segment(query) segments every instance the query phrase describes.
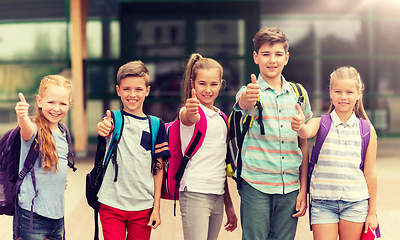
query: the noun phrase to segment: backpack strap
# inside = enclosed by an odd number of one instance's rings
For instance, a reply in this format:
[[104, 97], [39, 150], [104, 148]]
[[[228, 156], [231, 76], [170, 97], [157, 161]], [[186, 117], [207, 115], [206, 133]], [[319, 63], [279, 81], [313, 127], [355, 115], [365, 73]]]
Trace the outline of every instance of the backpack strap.
[[[320, 121], [320, 125], [316, 138], [315, 143], [312, 149], [311, 158], [309, 164], [308, 179], [310, 180], [308, 181], [310, 184], [311, 175], [315, 165], [317, 163], [320, 151], [323, 144], [330, 130], [332, 122], [332, 120], [329, 114], [324, 114], [323, 116], [322, 114]], [[309, 191], [309, 187], [308, 185], [308, 189]]]
[[71, 137], [70, 133], [68, 129], [64, 124], [60, 123], [59, 122], [59, 127], [63, 130], [65, 131], [67, 140], [69, 147], [70, 152], [73, 162], [68, 161], [68, 165], [74, 172], [78, 169], [75, 166], [75, 160], [73, 150], [73, 146]]
[[174, 178], [177, 182], [176, 186], [178, 187], [181, 179], [183, 177], [184, 171], [188, 162], [190, 159], [197, 151], [201, 146], [204, 140], [207, 128], [207, 120], [204, 112], [199, 106], [200, 121], [195, 124], [195, 127], [194, 132], [190, 141], [185, 151], [182, 161], [176, 174]]
[[370, 138], [370, 123], [369, 121], [365, 119], [359, 118], [360, 122], [360, 131], [362, 142], [361, 161], [360, 168], [363, 172], [364, 168], [364, 163], [366, 155], [366, 152], [369, 144]]
[[302, 108], [304, 114], [305, 110], [305, 105], [302, 103], [304, 103], [306, 99], [305, 100], [306, 95], [305, 94], [305, 90], [303, 86], [301, 84], [293, 82], [288, 82], [291, 86], [295, 93], [297, 97], [298, 101], [297, 103], [301, 106], [301, 110]]
[[[17, 196], [18, 196], [19, 188], [23, 181], [23, 180], [28, 172], [32, 173], [31, 174], [32, 182], [35, 194], [35, 195], [32, 200], [30, 218], [30, 231], [33, 231], [33, 211], [34, 199], [35, 199], [37, 195], [36, 182], [35, 174], [33, 166], [39, 156], [39, 152], [37, 148], [36, 149], [37, 138], [37, 134], [36, 134], [33, 141], [31, 145], [28, 153], [25, 159], [23, 168], [22, 169], [19, 173], [18, 175], [18, 179], [15, 185], [16, 195]], [[17, 203], [18, 199], [16, 196], [15, 205], [15, 211], [17, 211]]]
[[104, 162], [104, 167], [105, 165], [104, 172], [107, 167], [110, 160], [110, 158], [115, 168], [115, 173], [114, 182], [118, 181], [117, 180], [118, 172], [118, 165], [116, 161], [117, 153], [117, 146], [120, 140], [122, 134], [124, 122], [124, 119], [122, 114], [122, 110], [111, 111], [114, 122], [114, 128], [112, 138], [110, 142], [109, 146]]
[[228, 128], [228, 118], [224, 112], [220, 111], [219, 110], [219, 115], [223, 118]]
[[161, 122], [161, 119], [157, 117], [150, 115], [148, 115], [149, 126], [151, 139], [151, 152], [153, 166], [152, 169], [153, 176], [157, 174], [157, 160], [155, 154], [155, 146]]

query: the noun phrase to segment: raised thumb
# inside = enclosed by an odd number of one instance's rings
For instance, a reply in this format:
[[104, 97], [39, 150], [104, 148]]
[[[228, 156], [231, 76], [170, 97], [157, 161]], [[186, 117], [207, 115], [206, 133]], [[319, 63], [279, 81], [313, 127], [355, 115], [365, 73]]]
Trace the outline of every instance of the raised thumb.
[[110, 110], [107, 110], [106, 113], [106, 120], [110, 122], [111, 122], [111, 114]]
[[26, 100], [23, 94], [23, 93], [20, 92], [18, 95], [21, 102], [25, 102], [26, 104]]
[[257, 84], [257, 78], [255, 74], [251, 74], [251, 83], [256, 84]]
[[191, 97], [197, 99], [196, 90], [193, 88], [191, 91]]
[[300, 105], [298, 104], [296, 104], [296, 108], [297, 110], [299, 115], [304, 115], [303, 111], [302, 110]]

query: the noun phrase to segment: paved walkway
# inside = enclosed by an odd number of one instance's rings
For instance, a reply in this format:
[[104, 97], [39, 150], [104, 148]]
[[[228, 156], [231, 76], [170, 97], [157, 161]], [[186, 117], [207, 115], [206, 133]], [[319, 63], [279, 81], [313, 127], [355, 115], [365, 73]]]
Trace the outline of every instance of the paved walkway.
[[[381, 240], [395, 240], [399, 239], [397, 228], [400, 224], [400, 206], [399, 202], [400, 196], [400, 139], [384, 139], [378, 141], [377, 174], [378, 172], [378, 205], [377, 207], [382, 236]], [[94, 227], [93, 222], [93, 210], [87, 205], [84, 193], [85, 175], [89, 172], [93, 165], [93, 157], [89, 157], [82, 159], [78, 159], [77, 162], [78, 171], [74, 173], [71, 171], [68, 177], [68, 187], [65, 194], [66, 200], [66, 237], [70, 240], [92, 240]], [[152, 240], [183, 240], [181, 221], [179, 216], [173, 217], [173, 201], [162, 201], [161, 207], [162, 221], [162, 225], [152, 233]], [[7, 240], [12, 239], [12, 217], [4, 216], [0, 216], [0, 240]], [[296, 240], [305, 240], [312, 239], [312, 234], [309, 230], [308, 220], [307, 216], [300, 218], [297, 231]], [[241, 231], [240, 227], [231, 233], [221, 230], [219, 240], [241, 240]], [[229, 181], [231, 194], [234, 202], [236, 212], [239, 216], [239, 197], [235, 188], [235, 184], [233, 180]], [[179, 203], [177, 213], [179, 214]]]

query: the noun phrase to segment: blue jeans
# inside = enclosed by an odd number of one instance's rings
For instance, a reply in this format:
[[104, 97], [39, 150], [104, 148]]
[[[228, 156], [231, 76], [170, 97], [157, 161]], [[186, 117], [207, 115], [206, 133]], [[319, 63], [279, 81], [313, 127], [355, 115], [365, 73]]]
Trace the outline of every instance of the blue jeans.
[[311, 210], [311, 224], [319, 224], [338, 223], [340, 219], [346, 220], [352, 222], [360, 223], [365, 222], [368, 211], [368, 199], [363, 200], [355, 202], [349, 202], [338, 200], [320, 200], [312, 199]]
[[17, 206], [17, 214], [16, 219], [14, 218], [14, 225], [13, 230], [14, 232], [13, 237], [15, 240], [15, 225], [16, 223], [18, 228], [17, 231], [18, 236], [17, 240], [42, 240], [46, 239], [53, 240], [62, 240], [64, 233], [64, 218], [58, 219], [52, 219], [41, 216], [33, 212], [33, 231], [30, 231], [30, 211], [25, 210]]
[[242, 184], [243, 184], [239, 192], [241, 199], [240, 207], [242, 231], [242, 240], [294, 240], [297, 226], [298, 218], [292, 217], [292, 214], [296, 213], [295, 207], [298, 190], [287, 194], [266, 194], [254, 188], [245, 181], [243, 179]]

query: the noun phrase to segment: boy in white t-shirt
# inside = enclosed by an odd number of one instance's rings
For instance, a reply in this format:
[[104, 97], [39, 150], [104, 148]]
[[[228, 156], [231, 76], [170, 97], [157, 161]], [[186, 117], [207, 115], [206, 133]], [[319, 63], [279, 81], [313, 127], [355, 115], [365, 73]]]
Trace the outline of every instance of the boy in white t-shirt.
[[[145, 65], [140, 61], [134, 61], [121, 66], [117, 74], [118, 83], [116, 90], [124, 106], [122, 113], [124, 120], [122, 133], [117, 150], [117, 168], [111, 164], [106, 169], [102, 185], [98, 194], [100, 204], [100, 219], [102, 224], [104, 239], [109, 240], [142, 239], [150, 239], [151, 229], [155, 229], [161, 224], [160, 215], [160, 203], [163, 172], [162, 168], [163, 159], [169, 157], [168, 141], [164, 124], [161, 120], [160, 128], [155, 145], [155, 154], [157, 162], [153, 163], [151, 153], [151, 136], [148, 116], [143, 113], [143, 102], [150, 92], [149, 79], [149, 73]], [[101, 136], [106, 138], [109, 145], [113, 129], [113, 122], [111, 113], [108, 109], [105, 116], [97, 126], [97, 132]]]

